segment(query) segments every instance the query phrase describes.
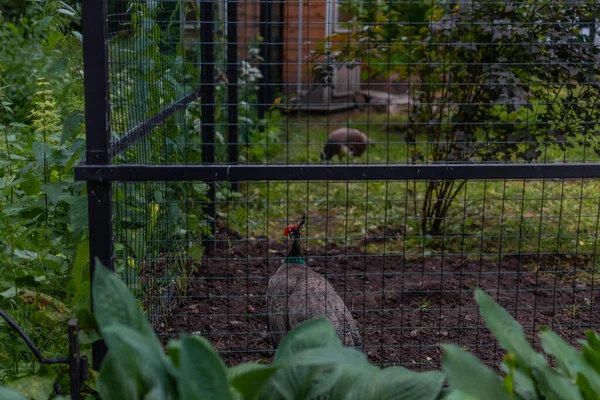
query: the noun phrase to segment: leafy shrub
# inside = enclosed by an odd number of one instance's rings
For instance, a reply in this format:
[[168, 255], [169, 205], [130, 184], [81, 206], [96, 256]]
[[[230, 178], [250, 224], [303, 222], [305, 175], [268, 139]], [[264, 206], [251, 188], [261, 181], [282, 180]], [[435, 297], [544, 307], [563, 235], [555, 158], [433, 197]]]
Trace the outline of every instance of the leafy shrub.
[[[416, 81], [411, 85], [409, 94], [412, 98], [406, 140], [412, 147], [412, 162], [451, 163], [487, 163], [532, 162], [540, 159], [548, 149], [557, 149], [564, 153], [568, 147], [580, 146], [594, 154], [600, 153], [600, 144], [595, 138], [600, 116], [597, 109], [586, 105], [600, 101], [600, 86], [595, 82], [600, 70], [596, 59], [600, 51], [583, 28], [591, 28], [600, 7], [590, 1], [573, 4], [530, 2], [492, 2], [438, 2], [427, 5], [423, 2], [405, 3], [392, 10], [382, 3], [373, 2], [357, 13], [351, 34], [335, 35], [327, 39], [333, 45], [321, 56], [330, 57], [332, 63], [352, 65], [357, 60], [386, 66], [389, 72]], [[417, 194], [422, 202], [421, 216], [423, 234], [442, 235], [443, 222], [453, 201], [463, 188], [464, 182], [430, 181], [424, 193]], [[317, 65], [314, 72], [319, 80], [325, 74], [323, 65]], [[415, 19], [425, 22], [413, 25]], [[424, 140], [428, 146], [417, 146]]]
[[[8, 311], [47, 356], [65, 355], [68, 348], [66, 321], [76, 314], [80, 319], [85, 351], [89, 342], [93, 320], [89, 311], [89, 283], [87, 227], [87, 204], [85, 183], [73, 181], [73, 167], [81, 161], [84, 153], [82, 100], [83, 84], [81, 73], [81, 44], [75, 31], [61, 30], [78, 18], [78, 11], [59, 0], [27, 2], [26, 13], [9, 21], [0, 16], [0, 36], [7, 45], [0, 47], [0, 224], [4, 240], [0, 241], [0, 307]], [[0, 382], [33, 389], [30, 381], [36, 378], [37, 388], [44, 393], [51, 393], [53, 381], [57, 378], [62, 388], [66, 387], [66, 368], [39, 366], [28, 349], [13, 332], [2, 325], [0, 332]]]

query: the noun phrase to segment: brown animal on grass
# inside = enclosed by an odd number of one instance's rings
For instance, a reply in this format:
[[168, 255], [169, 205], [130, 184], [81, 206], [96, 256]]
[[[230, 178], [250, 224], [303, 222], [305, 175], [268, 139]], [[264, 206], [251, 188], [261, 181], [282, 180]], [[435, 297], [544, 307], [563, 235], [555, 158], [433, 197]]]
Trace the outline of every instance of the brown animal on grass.
[[321, 154], [321, 161], [329, 160], [336, 155], [341, 159], [346, 154], [352, 157], [359, 157], [366, 149], [368, 145], [374, 146], [367, 135], [357, 129], [351, 128], [340, 128], [335, 130], [330, 134]]

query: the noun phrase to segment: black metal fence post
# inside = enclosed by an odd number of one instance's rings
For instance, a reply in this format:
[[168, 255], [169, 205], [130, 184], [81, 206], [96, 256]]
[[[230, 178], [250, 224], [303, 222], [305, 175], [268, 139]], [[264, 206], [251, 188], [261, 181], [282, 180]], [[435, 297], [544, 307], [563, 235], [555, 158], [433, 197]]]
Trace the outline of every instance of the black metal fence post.
[[69, 346], [69, 362], [70, 386], [71, 400], [79, 400], [82, 398], [81, 393], [82, 384], [87, 378], [88, 369], [87, 356], [81, 356], [80, 351], [79, 334], [78, 321], [76, 318], [69, 320], [68, 324]]
[[[201, 5], [201, 88], [202, 120], [202, 164], [215, 164], [215, 85], [214, 66], [215, 62], [214, 53], [215, 32], [214, 11], [214, 4], [212, 0], [202, 0]], [[214, 182], [208, 182], [208, 192], [207, 190], [208, 203], [205, 209], [205, 213], [210, 219], [209, 223], [211, 234], [215, 235], [215, 186]], [[214, 239], [205, 240], [205, 249], [210, 255], [214, 246]], [[211, 241], [212, 245], [208, 246]]]
[[[238, 90], [237, 59], [238, 46], [237, 23], [237, 0], [227, 0], [227, 69], [228, 91], [227, 97], [228, 101], [228, 107], [227, 111], [228, 119], [228, 163], [233, 165], [238, 163]], [[231, 186], [234, 191], [238, 191], [238, 182], [231, 182]]]
[[[103, 0], [85, 0], [82, 5], [83, 45], [86, 129], [87, 150], [86, 155], [86, 164], [103, 165], [109, 164], [110, 120], [108, 77], [107, 18], [107, 2]], [[113, 260], [112, 203], [112, 182], [105, 181], [87, 182], [88, 198], [89, 232], [91, 277], [94, 277], [95, 260], [97, 259], [110, 269], [114, 271]], [[103, 341], [99, 341], [93, 344], [92, 352], [93, 356], [92, 363], [94, 369], [99, 370], [107, 350]]]

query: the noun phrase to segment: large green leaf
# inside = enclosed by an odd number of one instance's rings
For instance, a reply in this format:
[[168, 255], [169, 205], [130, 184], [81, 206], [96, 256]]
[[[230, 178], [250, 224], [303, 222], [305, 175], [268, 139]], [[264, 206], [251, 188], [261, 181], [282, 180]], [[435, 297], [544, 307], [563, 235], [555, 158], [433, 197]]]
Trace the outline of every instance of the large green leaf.
[[285, 336], [279, 345], [275, 357], [274, 363], [277, 364], [283, 363], [295, 357], [299, 352], [303, 350], [327, 347], [331, 346], [339, 348], [343, 348], [341, 342], [337, 335], [331, 322], [324, 317], [320, 317], [312, 319], [297, 326]]
[[297, 366], [319, 366], [342, 365], [361, 365], [366, 366], [370, 365], [364, 353], [352, 348], [340, 348], [335, 346], [321, 348], [309, 349], [298, 352], [294, 358], [287, 361], [284, 365]]
[[480, 400], [463, 392], [459, 390], [453, 390], [445, 395], [440, 399], [447, 400]]
[[538, 384], [538, 388], [546, 400], [563, 400], [567, 399], [572, 400], [583, 400], [583, 398], [575, 384], [557, 373], [549, 367], [545, 366], [543, 367], [538, 367], [533, 370], [533, 374]]
[[578, 362], [580, 354], [565, 342], [553, 332], [542, 326], [540, 335], [542, 347], [547, 354], [551, 355], [555, 358], [557, 365], [557, 369], [566, 377], [573, 380], [576, 378], [578, 367], [574, 364]]
[[[272, 398], [271, 392], [279, 394], [273, 398], [292, 399], [304, 398], [308, 399], [317, 398], [332, 398], [331, 393], [341, 393], [336, 388], [341, 384], [349, 385], [347, 379], [340, 383], [341, 378], [348, 376], [352, 371], [343, 372], [347, 366], [352, 366], [361, 370], [363, 374], [369, 371], [378, 371], [378, 368], [372, 366], [361, 352], [353, 349], [334, 346], [310, 349], [299, 352], [295, 357], [289, 359], [284, 363], [279, 364], [282, 368], [276, 372], [261, 398]], [[265, 397], [265, 393], [270, 395]]]
[[206, 339], [199, 336], [190, 336], [183, 338], [181, 342], [180, 365], [180, 376], [178, 383], [179, 395], [181, 399], [191, 400], [198, 399], [221, 399], [226, 400], [232, 398], [227, 375], [227, 370], [225, 365], [219, 356], [211, 345]]
[[250, 363], [246, 364], [243, 364], [230, 368], [228, 373], [231, 383], [238, 392], [243, 395], [245, 399], [253, 399], [257, 398], [263, 388], [271, 378], [281, 367], [277, 366]]
[[180, 366], [181, 344], [181, 340], [175, 339], [174, 340], [170, 340], [167, 345], [167, 353], [174, 367], [178, 369]]
[[389, 367], [370, 374], [366, 373], [361, 375], [356, 383], [351, 388], [346, 398], [350, 400], [373, 399], [392, 399], [415, 400], [434, 400], [438, 398], [441, 392], [445, 377], [443, 373], [436, 371], [417, 373], [401, 367]]
[[524, 400], [537, 400], [537, 395], [534, 381], [529, 375], [525, 374], [522, 370], [516, 369], [513, 377], [514, 391]]
[[119, 324], [113, 324], [103, 330], [103, 335], [109, 349], [109, 354], [114, 354], [115, 361], [121, 364], [128, 374], [120, 379], [133, 379], [138, 381], [143, 394], [149, 393], [159, 387], [159, 391], [166, 393], [167, 399], [175, 397], [176, 390], [174, 381], [169, 374], [169, 367], [167, 358], [160, 348], [158, 351], [152, 347], [148, 340], [137, 331], [127, 326]]
[[477, 399], [485, 400], [490, 399], [507, 400], [512, 399], [504, 387], [501, 379], [492, 371], [480, 362], [477, 358], [453, 345], [443, 345], [444, 353], [443, 367], [448, 377], [450, 387], [454, 390], [459, 390]]
[[282, 399], [288, 400], [303, 399], [313, 399], [316, 395], [325, 393], [328, 390], [336, 383], [336, 379], [339, 378], [339, 371], [331, 368], [313, 367], [286, 367], [278, 370], [270, 381], [268, 386], [262, 391], [260, 398], [263, 399], [275, 400]]
[[139, 307], [138, 303], [133, 295], [128, 289], [123, 281], [99, 262], [100, 261], [96, 260], [96, 267], [93, 282], [94, 298], [93, 296], [94, 312], [99, 326], [102, 333], [105, 334], [104, 330], [113, 325], [120, 324], [131, 328], [136, 331], [145, 338], [145, 343], [151, 346], [153, 351], [163, 352], [162, 347], [152, 327]]
[[595, 351], [594, 351], [587, 343], [582, 346], [582, 351], [585, 357], [588, 362], [597, 372], [600, 372], [600, 353]]
[[117, 353], [113, 352], [109, 352], [102, 363], [99, 376], [96, 383], [97, 389], [102, 400], [115, 400], [130, 399], [134, 400], [139, 398], [140, 386], [140, 382], [121, 364]]
[[598, 338], [597, 333], [592, 330], [587, 330], [586, 332], [586, 336], [588, 340], [588, 342], [591, 348], [597, 352], [600, 352], [600, 338]]
[[[354, 363], [363, 363], [366, 359], [357, 350], [344, 349], [330, 321], [323, 317], [318, 317], [305, 322], [299, 325], [286, 335], [280, 344], [277, 351], [274, 364], [284, 367], [276, 372], [262, 393], [261, 398], [280, 398], [285, 399], [312, 398], [324, 394], [333, 388], [340, 376], [339, 366], [349, 362]], [[274, 392], [278, 394], [271, 397]]]
[[580, 381], [588, 393], [592, 389], [594, 393], [594, 398], [600, 398], [600, 375], [586, 359], [584, 355], [576, 350], [562, 339], [555, 333], [543, 327], [543, 331], [540, 335], [542, 344], [544, 351], [555, 358], [557, 364], [557, 368], [564, 376], [572, 381]]
[[324, 394], [319, 397], [319, 400], [326, 400], [347, 399], [351, 390], [356, 390], [355, 386], [360, 379], [367, 379], [375, 374], [379, 371], [378, 367], [371, 365], [368, 367], [362, 366], [347, 365], [338, 368], [338, 376], [334, 385]]
[[600, 341], [594, 331], [588, 330], [586, 334], [588, 340], [581, 340], [582, 348], [582, 352], [585, 358], [592, 368], [596, 371], [600, 373]]
[[496, 337], [501, 347], [506, 350], [516, 355], [518, 362], [530, 368], [537, 365], [546, 365], [544, 357], [534, 351], [527, 340], [522, 326], [503, 308], [498, 305], [490, 296], [486, 294], [480, 289], [475, 289], [475, 298], [480, 308], [480, 313], [484, 318], [487, 326]]
[[169, 398], [165, 393], [163, 388], [159, 386], [155, 387], [143, 397], [143, 400], [164, 400]]
[[6, 387], [0, 387], [0, 399], [5, 400], [27, 400], [27, 398], [22, 395], [17, 391]]

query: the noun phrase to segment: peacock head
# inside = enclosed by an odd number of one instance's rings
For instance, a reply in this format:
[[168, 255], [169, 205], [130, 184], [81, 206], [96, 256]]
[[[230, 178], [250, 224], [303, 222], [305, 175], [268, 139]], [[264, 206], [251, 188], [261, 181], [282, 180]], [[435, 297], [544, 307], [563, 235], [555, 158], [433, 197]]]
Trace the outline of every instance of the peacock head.
[[284, 232], [284, 236], [287, 237], [291, 240], [297, 240], [301, 238], [301, 229], [304, 224], [306, 221], [306, 217], [304, 214], [300, 222], [296, 225], [290, 225], [285, 228]]

